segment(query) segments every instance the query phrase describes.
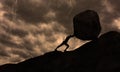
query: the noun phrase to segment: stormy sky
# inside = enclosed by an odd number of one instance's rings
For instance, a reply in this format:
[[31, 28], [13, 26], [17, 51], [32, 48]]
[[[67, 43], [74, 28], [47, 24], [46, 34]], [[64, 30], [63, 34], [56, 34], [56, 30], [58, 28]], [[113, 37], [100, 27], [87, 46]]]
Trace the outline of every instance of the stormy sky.
[[[73, 23], [72, 20], [75, 15], [87, 9], [94, 10], [99, 14], [102, 28], [102, 32], [100, 33], [104, 33], [111, 30], [120, 31], [120, 16], [119, 12], [120, 12], [119, 6], [120, 0], [0, 0], [0, 65], [8, 63], [15, 63], [26, 60], [27, 59], [38, 56], [47, 52], [52, 51], [54, 50], [56, 46], [60, 44], [66, 36], [73, 33], [73, 26], [72, 28]], [[75, 48], [83, 43], [84, 42], [75, 38], [71, 40], [70, 39], [69, 45], [70, 43], [71, 49]]]

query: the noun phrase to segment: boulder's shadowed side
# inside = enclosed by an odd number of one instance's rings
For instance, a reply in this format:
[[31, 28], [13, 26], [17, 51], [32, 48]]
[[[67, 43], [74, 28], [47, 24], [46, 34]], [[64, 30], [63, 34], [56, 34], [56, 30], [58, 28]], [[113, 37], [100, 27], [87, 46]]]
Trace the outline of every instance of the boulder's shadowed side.
[[73, 19], [74, 33], [75, 36], [80, 39], [85, 40], [93, 40], [97, 38], [101, 30], [100, 22], [99, 21], [99, 17], [97, 13], [95, 11], [91, 10], [87, 10], [83, 12], [76, 15]]

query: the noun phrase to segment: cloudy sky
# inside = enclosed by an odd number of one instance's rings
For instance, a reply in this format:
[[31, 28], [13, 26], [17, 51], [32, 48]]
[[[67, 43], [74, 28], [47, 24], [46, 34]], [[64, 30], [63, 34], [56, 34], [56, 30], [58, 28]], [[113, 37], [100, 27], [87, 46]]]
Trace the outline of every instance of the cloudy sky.
[[[104, 33], [108, 31], [113, 30], [120, 31], [120, 16], [119, 12], [120, 12], [119, 6], [120, 0], [0, 0], [0, 65], [8, 63], [16, 63], [30, 58], [35, 57], [50, 51], [53, 51], [57, 45], [59, 45], [66, 36], [73, 33], [73, 29], [72, 24], [73, 26], [72, 20], [75, 15], [87, 9], [94, 10], [99, 13], [102, 28], [102, 32], [100, 33]], [[78, 40], [74, 38], [75, 39], [70, 40], [69, 44], [71, 45], [71, 50], [83, 44], [84, 42], [80, 40]]]

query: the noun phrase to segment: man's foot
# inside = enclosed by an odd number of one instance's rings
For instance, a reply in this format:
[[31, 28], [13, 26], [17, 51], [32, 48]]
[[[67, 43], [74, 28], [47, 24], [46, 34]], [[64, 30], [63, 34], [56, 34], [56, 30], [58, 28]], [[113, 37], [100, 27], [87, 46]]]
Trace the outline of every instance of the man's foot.
[[67, 52], [67, 49], [65, 49], [64, 52]]
[[56, 51], [57, 51], [57, 49], [53, 50]]

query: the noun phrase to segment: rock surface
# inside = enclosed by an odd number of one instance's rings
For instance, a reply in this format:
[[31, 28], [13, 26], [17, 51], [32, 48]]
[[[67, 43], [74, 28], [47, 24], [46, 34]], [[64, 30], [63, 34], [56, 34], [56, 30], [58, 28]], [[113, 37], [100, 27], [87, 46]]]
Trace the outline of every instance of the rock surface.
[[99, 16], [98, 16], [97, 12], [96, 12], [92, 10], [87, 10], [85, 11], [84, 11], [80, 13], [75, 16], [74, 16], [73, 20], [74, 34], [77, 38], [84, 40], [93, 40], [97, 38], [98, 38], [98, 36], [101, 30], [101, 28], [99, 20]]

